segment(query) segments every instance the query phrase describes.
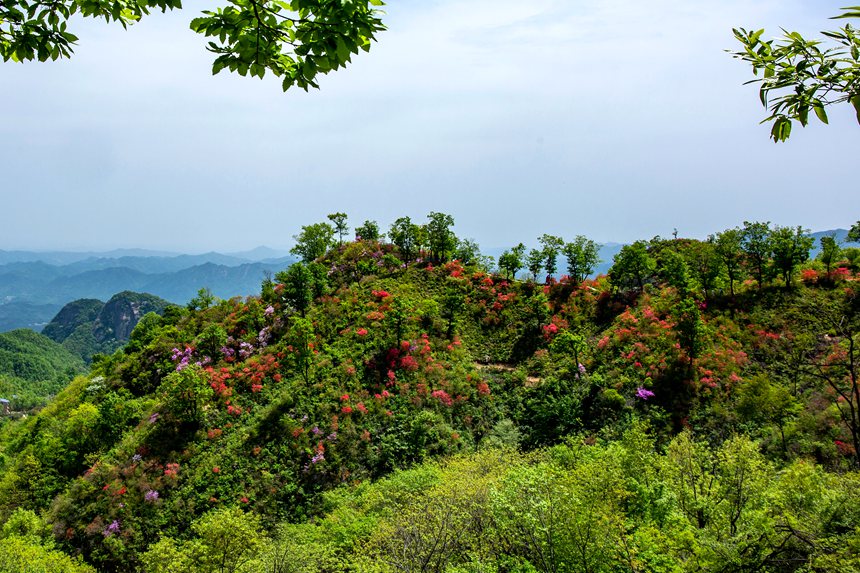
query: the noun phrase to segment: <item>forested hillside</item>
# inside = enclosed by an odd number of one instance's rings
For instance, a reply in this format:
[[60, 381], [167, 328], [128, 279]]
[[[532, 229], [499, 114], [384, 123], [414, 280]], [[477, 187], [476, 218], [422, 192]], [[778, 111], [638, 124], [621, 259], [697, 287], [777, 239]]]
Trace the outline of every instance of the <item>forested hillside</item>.
[[84, 372], [84, 361], [47, 337], [29, 330], [22, 329], [0, 334], [0, 399], [9, 400], [9, 408], [13, 411], [25, 411], [44, 404], [46, 400], [64, 388], [73, 377]]
[[391, 225], [386, 239], [372, 220], [356, 229], [356, 241], [345, 241], [346, 217], [302, 228], [295, 253], [305, 259], [263, 282], [259, 296], [220, 300], [202, 291], [187, 307], [141, 320], [124, 348], [100, 358], [38, 414], [3, 428], [0, 440], [0, 556], [29, 551], [31, 564], [56, 559], [58, 571], [208, 572], [213, 571], [520, 571], [857, 571], [860, 566], [860, 428], [858, 251], [822, 239], [817, 260], [808, 260], [814, 242], [803, 229], [749, 223], [702, 240], [657, 238], [621, 247], [608, 274], [591, 280], [600, 246], [584, 237], [540, 236], [541, 249], [510, 248], [495, 263], [481, 256], [474, 242], [455, 237], [452, 217], [432, 212], [423, 226], [401, 217]]

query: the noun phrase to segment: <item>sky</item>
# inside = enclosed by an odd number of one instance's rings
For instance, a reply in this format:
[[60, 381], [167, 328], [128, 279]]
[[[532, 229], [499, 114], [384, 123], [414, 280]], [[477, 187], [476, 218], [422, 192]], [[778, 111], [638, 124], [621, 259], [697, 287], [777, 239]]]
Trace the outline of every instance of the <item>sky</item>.
[[188, 22], [211, 2], [186, 2], [184, 10], [153, 14], [127, 30], [101, 21], [75, 20], [71, 30], [81, 38], [71, 60], [0, 65], [0, 249], [76, 250], [138, 247], [186, 252], [237, 251], [261, 245], [288, 249], [301, 226], [325, 220], [328, 213], [346, 211], [353, 226], [373, 218], [384, 228], [404, 214], [421, 223], [431, 210], [452, 214], [456, 233], [489, 248], [535, 243], [541, 233], [623, 242], [672, 234], [698, 238], [752, 219], [819, 230], [848, 227], [860, 217], [857, 171], [860, 129], [850, 107], [830, 109], [830, 126], [796, 127], [788, 144], [773, 144], [757, 94], [749, 67], [724, 51], [738, 47], [731, 28], [766, 28], [765, 39], [779, 36], [781, 27], [811, 35], [842, 25], [826, 18], [838, 14], [844, 0], [417, 0], [389, 0], [384, 21], [389, 29], [347, 68], [322, 77], [320, 90], [282, 92], [276, 78], [243, 78], [225, 71], [213, 77], [206, 40], [188, 29]]

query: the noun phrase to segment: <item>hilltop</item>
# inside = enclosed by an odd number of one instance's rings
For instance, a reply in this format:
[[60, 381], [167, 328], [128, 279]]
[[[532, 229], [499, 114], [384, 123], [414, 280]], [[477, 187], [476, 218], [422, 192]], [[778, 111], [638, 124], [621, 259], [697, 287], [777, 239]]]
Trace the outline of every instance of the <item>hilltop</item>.
[[[641, 570], [725, 570], [741, 560], [760, 571], [829, 570], [833, 563], [856, 563], [860, 419], [855, 417], [860, 302], [855, 293], [858, 252], [841, 249], [826, 260], [808, 260], [811, 245], [798, 230], [757, 225], [720, 233], [714, 243], [685, 239], [641, 241], [620, 248], [608, 275], [591, 279], [594, 258], [572, 259], [567, 276], [555, 281], [558, 251], [588, 252], [589, 243], [542, 237], [545, 246], [529, 280], [518, 280], [517, 262], [508, 257], [499, 274], [451, 233], [451, 223], [430, 227], [424, 245], [371, 238], [323, 247], [261, 284], [258, 296], [222, 300], [202, 292], [184, 307], [140, 321], [123, 348], [94, 362], [91, 375], [74, 380], [46, 409], [0, 434], [0, 520], [44, 520], [57, 547], [103, 571], [207, 571], [226, 560], [234, 571], [331, 570], [392, 571], [430, 563], [429, 571], [549, 571], [574, 562], [580, 570], [611, 570], [633, 563]], [[27, 543], [47, 549], [41, 533]], [[92, 313], [86, 302], [72, 315]]]

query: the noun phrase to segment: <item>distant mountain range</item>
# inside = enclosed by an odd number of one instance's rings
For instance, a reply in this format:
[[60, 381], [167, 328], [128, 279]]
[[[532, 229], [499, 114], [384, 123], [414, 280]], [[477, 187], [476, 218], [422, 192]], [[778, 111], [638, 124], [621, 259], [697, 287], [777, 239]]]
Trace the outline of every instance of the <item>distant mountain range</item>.
[[152, 294], [173, 303], [184, 304], [194, 297], [200, 288], [209, 288], [215, 296], [225, 298], [257, 294], [265, 276], [282, 270], [297, 260], [286, 252], [263, 247], [249, 251], [224, 254], [215, 252], [195, 255], [128, 249], [99, 253], [0, 251], [0, 332], [21, 328], [39, 330], [58, 313], [66, 303], [80, 299], [108, 299], [118, 292], [131, 291]]
[[[69, 302], [80, 299], [109, 300], [114, 294], [124, 291], [152, 294], [173, 303], [184, 304], [194, 297], [200, 288], [209, 288], [215, 296], [225, 298], [257, 294], [264, 277], [284, 269], [297, 260], [286, 251], [263, 247], [246, 251], [225, 253], [213, 252], [193, 255], [140, 249], [120, 249], [106, 252], [22, 251], [0, 251], [0, 332], [21, 328], [28, 328], [39, 331]], [[595, 268], [595, 274], [605, 274], [612, 265], [614, 257], [624, 245], [610, 242], [603, 244], [600, 250], [601, 263]], [[843, 243], [848, 230], [836, 229], [811, 233], [816, 240], [811, 256], [817, 255], [821, 236], [833, 235]], [[498, 258], [505, 248], [484, 249], [484, 254]], [[565, 273], [566, 261], [560, 256], [559, 265], [560, 273]], [[860, 246], [855, 243], [845, 243], [846, 246]]]

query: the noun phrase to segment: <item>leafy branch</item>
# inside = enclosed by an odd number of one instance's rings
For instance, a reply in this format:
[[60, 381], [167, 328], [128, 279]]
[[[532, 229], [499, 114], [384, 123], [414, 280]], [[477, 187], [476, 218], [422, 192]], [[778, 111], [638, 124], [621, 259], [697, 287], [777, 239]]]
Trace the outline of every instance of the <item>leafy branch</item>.
[[[285, 91], [294, 85], [302, 88], [317, 87], [316, 76], [345, 66], [359, 50], [369, 51], [371, 43], [384, 28], [380, 17], [383, 0], [228, 0], [227, 4], [190, 21], [191, 29], [213, 40], [208, 43], [208, 50], [217, 55], [212, 70], [215, 75], [225, 68], [243, 75], [263, 77], [267, 71], [283, 79], [282, 86]], [[157, 8], [163, 11], [183, 8], [179, 0], [8, 0], [0, 4], [0, 56], [4, 61], [53, 60], [70, 57], [79, 38], [67, 30], [67, 21], [75, 14], [118, 22], [125, 28]]]
[[[825, 47], [821, 40], [808, 40], [798, 33], [785, 31], [780, 41], [761, 39], [764, 30], [751, 31], [741, 28], [733, 30], [735, 37], [743, 46], [743, 51], [731, 52], [734, 57], [750, 63], [757, 78], [746, 83], [759, 83], [760, 103], [772, 113], [761, 122], [774, 122], [770, 137], [776, 142], [784, 142], [790, 137], [793, 121], [798, 121], [804, 127], [808, 124], [810, 110], [823, 124], [829, 122], [825, 107], [845, 102], [853, 105], [860, 124], [860, 37], [856, 28], [847, 24], [838, 30], [820, 32], [835, 43], [835, 47]], [[833, 19], [860, 18], [860, 5], [843, 9], [843, 13]]]

